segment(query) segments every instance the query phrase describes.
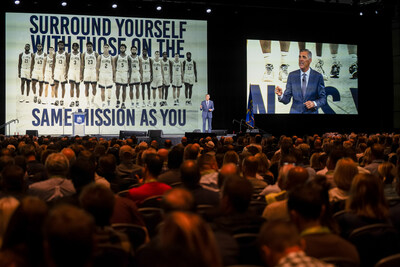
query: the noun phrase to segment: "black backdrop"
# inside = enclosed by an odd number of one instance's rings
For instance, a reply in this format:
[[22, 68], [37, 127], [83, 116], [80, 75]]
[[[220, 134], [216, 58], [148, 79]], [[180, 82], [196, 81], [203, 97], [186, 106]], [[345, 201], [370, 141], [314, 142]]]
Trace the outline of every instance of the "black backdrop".
[[[369, 14], [361, 17], [356, 10], [346, 7], [339, 9], [312, 7], [304, 4], [288, 7], [250, 8], [230, 6], [226, 11], [220, 6], [207, 16], [198, 6], [188, 8], [182, 5], [165, 7], [162, 12], [156, 13], [152, 7], [128, 1], [129, 6], [121, 6], [116, 10], [95, 5], [88, 6], [69, 5], [68, 9], [61, 9], [53, 4], [45, 5], [40, 2], [34, 6], [14, 6], [10, 3], [2, 13], [0, 28], [4, 29], [4, 16], [5, 12], [31, 12], [123, 16], [134, 16], [195, 19], [204, 19], [208, 21], [208, 90], [216, 106], [213, 122], [213, 129], [227, 129], [231, 132], [239, 130], [239, 124], [232, 121], [245, 119], [247, 102], [246, 73], [246, 39], [263, 39], [336, 43], [353, 43], [358, 45], [359, 84], [359, 115], [311, 115], [307, 116], [273, 115], [255, 115], [255, 126], [273, 134], [304, 134], [321, 133], [327, 131], [361, 131], [372, 132], [393, 130], [393, 89], [391, 23], [390, 16]], [[1, 80], [0, 95], [0, 124], [4, 124], [5, 114], [4, 94], [5, 82], [4, 62], [2, 61], [0, 75]], [[0, 46], [4, 56], [4, 30]]]

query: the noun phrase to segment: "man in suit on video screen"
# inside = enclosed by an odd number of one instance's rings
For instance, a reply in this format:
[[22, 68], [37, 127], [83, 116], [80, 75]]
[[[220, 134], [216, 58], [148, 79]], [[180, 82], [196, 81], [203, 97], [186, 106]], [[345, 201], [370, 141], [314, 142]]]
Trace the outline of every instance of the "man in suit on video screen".
[[310, 68], [310, 66], [312, 59], [312, 53], [307, 49], [301, 49], [299, 56], [299, 69], [290, 73], [289, 74], [287, 81], [286, 89], [284, 93], [281, 87], [277, 86], [275, 92], [278, 96], [278, 101], [284, 104], [288, 104], [293, 97], [292, 104], [290, 111], [291, 114], [318, 114], [318, 109], [326, 104], [326, 97], [324, 81], [322, 74]]

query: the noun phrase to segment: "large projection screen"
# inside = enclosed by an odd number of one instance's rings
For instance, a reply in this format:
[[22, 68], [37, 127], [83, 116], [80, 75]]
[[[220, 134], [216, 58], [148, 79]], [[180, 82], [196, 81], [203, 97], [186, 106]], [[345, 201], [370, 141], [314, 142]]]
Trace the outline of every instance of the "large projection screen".
[[[38, 130], [39, 134], [72, 135], [72, 116], [74, 112], [86, 112], [85, 134], [111, 135], [118, 134], [120, 130], [145, 131], [155, 129], [163, 130], [164, 134], [178, 134], [201, 128], [201, 117], [199, 106], [207, 91], [207, 22], [194, 20], [156, 19], [144, 18], [46, 14], [14, 13], [6, 13], [6, 59], [5, 63], [6, 77], [6, 121], [17, 119], [18, 123], [11, 125], [10, 134], [24, 134], [26, 130]], [[191, 52], [191, 57], [196, 66], [197, 82], [194, 77], [193, 64], [186, 64], [186, 73], [192, 75], [188, 82], [193, 84], [191, 100], [187, 102], [190, 96], [185, 94], [185, 84], [180, 88], [177, 82], [175, 91], [170, 85], [167, 91], [158, 89], [158, 83], [154, 84], [156, 90], [150, 89], [150, 104], [148, 103], [147, 86], [145, 90], [145, 108], [142, 102], [142, 88], [140, 84], [139, 95], [140, 105], [136, 107], [136, 86], [133, 87], [133, 100], [131, 100], [130, 87], [126, 88], [125, 108], [117, 108], [116, 87], [114, 82], [111, 89], [105, 89], [105, 100], [110, 96], [110, 105], [103, 106], [101, 91], [98, 84], [93, 104], [88, 103], [85, 94], [85, 85], [82, 80], [79, 85], [80, 96], [76, 99], [76, 90], [73, 99], [70, 95], [70, 82], [65, 84], [64, 106], [56, 105], [51, 95], [52, 89], [49, 84], [46, 97], [45, 83], [43, 87], [42, 96], [39, 96], [40, 81], [35, 84], [36, 96], [30, 82], [30, 93], [27, 97], [26, 83], [24, 83], [24, 96], [21, 91], [21, 80], [18, 73], [20, 53], [25, 53], [25, 45], [30, 44], [30, 53], [36, 53], [38, 43], [42, 44], [44, 53], [49, 54], [49, 47], [54, 47], [57, 54], [57, 44], [61, 39], [65, 44], [65, 52], [71, 53], [73, 43], [79, 43], [79, 53], [86, 52], [86, 42], [92, 42], [94, 51], [102, 55], [104, 43], [109, 44], [109, 53], [114, 59], [120, 52], [119, 46], [124, 43], [127, 47], [126, 54], [130, 56], [132, 45], [138, 48], [138, 56], [142, 57], [142, 50], [147, 48], [149, 57], [154, 60], [156, 51], [167, 53], [168, 60], [173, 61], [175, 53], [179, 53], [179, 62], [184, 63], [187, 52]], [[60, 82], [57, 99], [61, 101], [62, 87]], [[79, 106], [70, 107], [71, 101], [79, 101]], [[92, 87], [89, 86], [89, 100], [92, 95]], [[122, 102], [122, 86], [119, 98]], [[21, 68], [26, 67], [22, 61]], [[179, 103], [175, 102], [178, 97]], [[36, 102], [40, 98], [40, 103]]]
[[[247, 39], [247, 97], [252, 91], [253, 111], [254, 114], [292, 114], [291, 110], [293, 97], [289, 103], [284, 104], [278, 100], [275, 89], [278, 85], [285, 92], [288, 83], [287, 79], [289, 73], [294, 71], [299, 70], [299, 53], [301, 49], [308, 49], [312, 55], [311, 69], [315, 70], [322, 74], [326, 95], [327, 104], [318, 108], [318, 114], [337, 114], [358, 115], [358, 68], [357, 45], [351, 44], [324, 43], [270, 40], [261, 40]], [[299, 75], [298, 83], [300, 84], [301, 80]]]

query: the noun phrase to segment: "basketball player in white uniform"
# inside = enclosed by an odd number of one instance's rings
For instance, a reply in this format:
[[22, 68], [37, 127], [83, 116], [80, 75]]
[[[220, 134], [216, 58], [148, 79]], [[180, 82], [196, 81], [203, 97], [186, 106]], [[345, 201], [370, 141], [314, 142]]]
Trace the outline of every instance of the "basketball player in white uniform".
[[180, 90], [182, 87], [183, 74], [182, 69], [182, 63], [179, 59], [179, 55], [177, 52], [172, 63], [172, 86], [173, 90], [174, 106], [180, 105], [179, 104]]
[[192, 102], [191, 103], [193, 85], [197, 80], [197, 72], [196, 63], [195, 61], [191, 59], [191, 52], [187, 52], [186, 55], [186, 59], [183, 63], [183, 81], [185, 85], [185, 90], [186, 104], [191, 106]]
[[143, 107], [145, 107], [146, 106], [145, 101], [145, 87], [147, 87], [148, 105], [149, 106], [151, 106], [150, 95], [150, 84], [152, 80], [153, 73], [152, 72], [152, 59], [149, 58], [147, 49], [143, 49], [142, 54], [142, 72], [141, 79], [142, 91]]
[[104, 43], [103, 48], [103, 54], [98, 57], [97, 62], [97, 77], [99, 86], [101, 90], [101, 95], [102, 105], [103, 109], [106, 105], [105, 104], [105, 89], [109, 90], [108, 91], [107, 100], [108, 106], [110, 106], [111, 98], [111, 90], [115, 81], [114, 70], [114, 66], [113, 62], [112, 57], [109, 53], [109, 45]]
[[168, 59], [167, 52], [163, 52], [162, 61], [161, 61], [163, 73], [163, 78], [162, 97], [163, 100], [160, 105], [163, 106], [167, 106], [168, 90], [172, 82], [172, 62]]
[[[46, 53], [43, 52], [43, 48], [42, 44], [37, 44], [37, 51], [33, 56], [32, 65], [33, 63], [32, 72], [32, 90], [34, 94], [34, 103], [36, 103], [41, 104], [41, 100], [40, 98], [42, 94], [43, 88], [44, 79], [45, 65], [45, 58], [47, 57]], [[38, 100], [37, 94], [36, 85], [38, 81], [39, 83], [39, 98]]]
[[[18, 76], [21, 80], [21, 94], [20, 103], [24, 102], [29, 103], [28, 96], [29, 96], [31, 77], [31, 71], [33, 54], [30, 51], [30, 44], [26, 44], [24, 48], [24, 52], [19, 54], [18, 69]], [[26, 101], [24, 98], [25, 84], [26, 86], [26, 91], [27, 95]]]
[[[67, 82], [67, 57], [68, 53], [64, 50], [65, 45], [63, 41], [59, 41], [57, 45], [58, 45], [58, 50], [55, 55], [55, 62], [54, 66], [53, 77], [55, 85], [55, 96], [56, 100], [54, 104], [57, 106], [60, 104], [60, 106], [64, 106], [65, 86]], [[59, 102], [58, 97], [58, 88], [60, 83], [61, 83], [62, 93], [62, 98]]]
[[[83, 78], [83, 65], [82, 56], [80, 52], [79, 51], [79, 44], [77, 43], [73, 43], [72, 46], [72, 50], [73, 50], [68, 56], [67, 62], [69, 63], [68, 66], [69, 66], [68, 71], [68, 78], [70, 85], [70, 94], [71, 100], [70, 107], [75, 107], [73, 106], [79, 107], [80, 84]], [[74, 89], [76, 89], [76, 97], [74, 102], [74, 100]]]
[[[50, 83], [51, 89], [51, 96], [54, 100], [54, 84], [53, 75], [54, 55], [54, 47], [49, 47], [49, 53], [45, 58], [45, 74], [44, 79], [45, 89], [44, 87], [45, 94], [45, 99], [43, 99], [42, 102], [42, 104], [47, 104], [47, 101], [45, 100], [48, 96], [48, 87]], [[39, 92], [39, 96], [41, 99], [41, 92]]]
[[153, 106], [155, 107], [157, 103], [156, 104], [155, 98], [156, 100], [156, 89], [158, 89], [159, 95], [160, 104], [161, 106], [162, 96], [163, 74], [163, 73], [159, 51], [155, 51], [155, 57], [152, 64], [153, 77], [151, 85], [153, 102]]
[[[126, 51], [126, 45], [121, 43], [120, 48], [120, 54], [118, 55], [114, 58], [115, 74], [114, 74], [116, 82], [116, 97], [117, 101], [116, 108], [120, 108], [120, 103], [122, 110], [126, 108], [125, 104], [126, 96], [126, 88], [129, 82], [131, 73], [131, 64], [130, 57], [125, 53]], [[121, 85], [122, 87], [122, 104], [121, 104], [119, 99]]]
[[92, 105], [93, 105], [97, 90], [96, 91], [97, 80], [96, 73], [97, 59], [99, 56], [98, 52], [93, 51], [93, 43], [91, 42], [87, 42], [86, 45], [87, 51], [82, 55], [83, 73], [83, 79], [85, 86], [85, 94], [87, 101], [87, 106], [91, 105], [90, 104], [89, 97], [89, 85], [92, 85], [92, 96], [91, 101]]
[[130, 88], [130, 93], [129, 93], [131, 101], [131, 106], [134, 106], [133, 93], [133, 88], [135, 85], [136, 93], [136, 108], [139, 108], [140, 89], [140, 85], [142, 69], [142, 62], [140, 58], [137, 54], [137, 48], [138, 47], [135, 46], [131, 47], [131, 55], [129, 55], [130, 60], [131, 64], [131, 71], [129, 84]]

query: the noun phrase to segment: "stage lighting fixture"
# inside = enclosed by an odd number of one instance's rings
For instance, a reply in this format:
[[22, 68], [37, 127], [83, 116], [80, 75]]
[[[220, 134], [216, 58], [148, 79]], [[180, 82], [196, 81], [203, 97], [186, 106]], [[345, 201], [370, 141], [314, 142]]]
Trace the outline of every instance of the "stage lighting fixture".
[[211, 8], [207, 8], [206, 11], [206, 13], [210, 14], [212, 12]]
[[157, 11], [161, 11], [162, 10], [162, 6], [160, 5], [159, 4], [156, 8]]
[[115, 2], [112, 6], [113, 9], [114, 7], [114, 9], [118, 7], [118, 6]]
[[60, 4], [64, 7], [67, 6], [67, 2], [64, 1]]
[[359, 15], [362, 16], [363, 16], [363, 12], [360, 12]]
[[19, 5], [20, 3], [20, 1], [18, 0], [16, 0], [14, 1], [15, 5]]

